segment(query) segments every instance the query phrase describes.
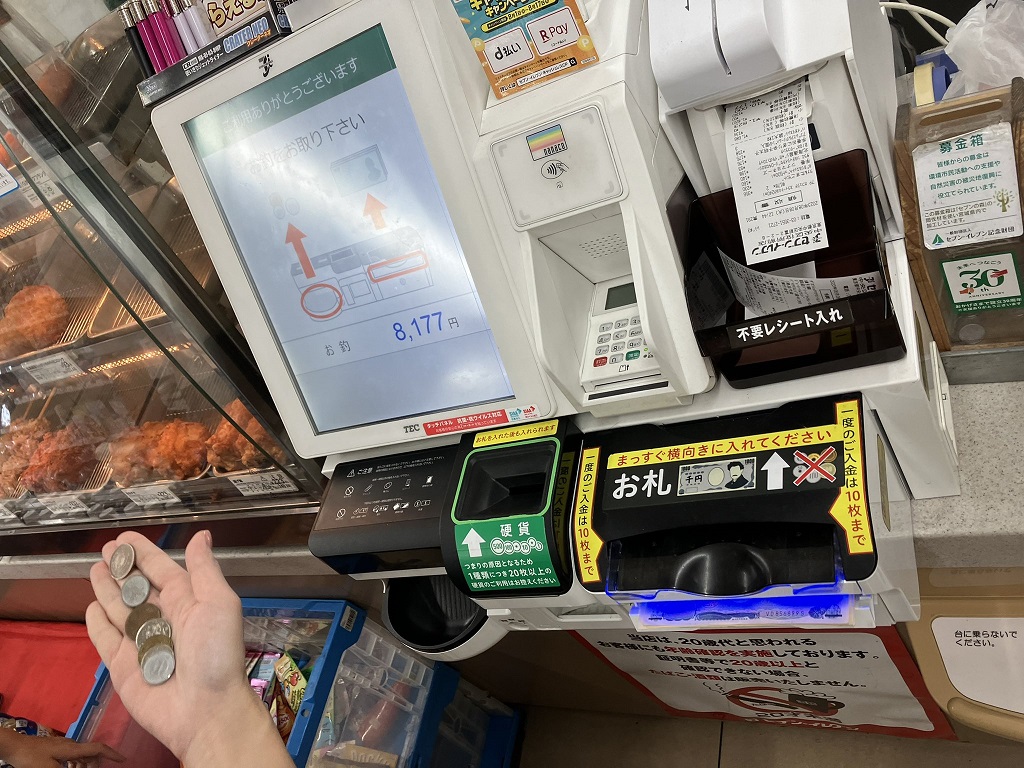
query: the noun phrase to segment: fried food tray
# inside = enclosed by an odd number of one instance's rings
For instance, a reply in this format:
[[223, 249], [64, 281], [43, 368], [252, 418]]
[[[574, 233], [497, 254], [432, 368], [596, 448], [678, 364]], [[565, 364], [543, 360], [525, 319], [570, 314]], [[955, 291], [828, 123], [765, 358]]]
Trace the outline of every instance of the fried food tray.
[[[219, 295], [221, 288], [211, 260], [188, 207], [173, 179], [162, 187], [153, 187], [131, 196], [136, 205], [202, 287], [215, 298]], [[111, 280], [116, 292], [107, 290], [97, 308], [88, 331], [89, 338], [99, 338], [137, 327], [132, 313], [148, 324], [164, 320], [166, 315], [163, 309], [125, 266], [120, 265]]]
[[[108, 385], [75, 392], [52, 390], [42, 406], [38, 398], [16, 412], [14, 422], [21, 423], [27, 418], [44, 418], [52, 430], [63, 428], [70, 421], [83, 418], [102, 425], [105, 441], [96, 448], [97, 463], [86, 482], [76, 489], [58, 493], [35, 493], [19, 487], [16, 499], [0, 500], [0, 529], [15, 527], [139, 518], [170, 510], [187, 514], [202, 512], [215, 505], [238, 503], [245, 498], [229, 478], [268, 470], [274, 466], [228, 472], [218, 471], [206, 464], [194, 475], [188, 478], [147, 480], [129, 485], [115, 476], [110, 447], [127, 429], [155, 421], [181, 420], [202, 423], [212, 434], [221, 422], [222, 415], [203, 394], [166, 361], [153, 361], [146, 364], [127, 366]], [[234, 393], [220, 376], [212, 372], [199, 384], [219, 402], [232, 398]], [[136, 502], [130, 494], [142, 491], [146, 493], [146, 502]], [[162, 489], [168, 491], [160, 501], [156, 492]], [[282, 494], [279, 499], [286, 502], [289, 494]]]
[[63, 235], [54, 231], [41, 234], [26, 241], [3, 249], [3, 255], [9, 266], [2, 278], [4, 309], [18, 291], [30, 285], [49, 285], [65, 299], [69, 315], [68, 324], [58, 340], [51, 345], [0, 361], [1, 365], [14, 365], [64, 350], [84, 338], [105, 288], [100, 278]]
[[[109, 440], [121, 431], [137, 421], [149, 400], [153, 387], [150, 373], [141, 367], [121, 372], [116, 379], [102, 386], [78, 390], [51, 390], [35, 418], [44, 420], [49, 426], [49, 432], [55, 432], [74, 422], [102, 438], [95, 446], [96, 463], [84, 482], [75, 489], [52, 493], [31, 491], [20, 486], [18, 498], [7, 502], [4, 506], [26, 525], [47, 525], [85, 518], [108, 503], [101, 492], [110, 485], [111, 475]], [[13, 423], [23, 424], [26, 417], [33, 418], [27, 410], [25, 416], [14, 415]]]

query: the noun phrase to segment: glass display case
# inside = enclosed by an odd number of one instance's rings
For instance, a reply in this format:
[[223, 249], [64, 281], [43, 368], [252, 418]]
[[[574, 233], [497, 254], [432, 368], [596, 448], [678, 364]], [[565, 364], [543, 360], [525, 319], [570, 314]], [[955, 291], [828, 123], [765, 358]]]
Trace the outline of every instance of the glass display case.
[[300, 459], [291, 449], [250, 352], [237, 327], [199, 233], [134, 90], [141, 75], [115, 15], [101, 7], [98, 19], [75, 40], [56, 42], [43, 7], [32, 21], [10, 12], [0, 16], [0, 524], [0, 554], [3, 538], [49, 527], [105, 527], [188, 517], [220, 517], [310, 510], [320, 496], [323, 479], [314, 463]]

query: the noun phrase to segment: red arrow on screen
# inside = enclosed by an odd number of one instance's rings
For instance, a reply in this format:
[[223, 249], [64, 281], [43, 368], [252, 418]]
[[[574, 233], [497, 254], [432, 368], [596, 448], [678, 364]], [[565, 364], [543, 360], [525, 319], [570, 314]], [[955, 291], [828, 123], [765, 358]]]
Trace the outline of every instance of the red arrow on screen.
[[307, 235], [289, 222], [286, 234], [285, 242], [293, 246], [306, 278], [315, 278], [315, 272], [312, 264], [308, 256], [302, 241]]
[[372, 195], [368, 193], [363, 213], [364, 217], [370, 217], [376, 229], [380, 230], [386, 228], [386, 224], [383, 215], [383, 211], [388, 207]]

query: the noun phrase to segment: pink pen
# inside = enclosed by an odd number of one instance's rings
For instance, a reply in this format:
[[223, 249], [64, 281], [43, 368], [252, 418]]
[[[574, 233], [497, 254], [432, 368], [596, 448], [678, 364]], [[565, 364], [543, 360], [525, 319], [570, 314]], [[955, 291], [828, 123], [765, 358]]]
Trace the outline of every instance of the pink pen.
[[164, 13], [158, 0], [144, 0], [144, 5], [148, 13], [148, 20], [151, 24], [169, 68], [185, 57], [185, 50], [171, 21]]
[[150, 20], [147, 15], [141, 0], [132, 0], [129, 4], [138, 30], [155, 72], [159, 73], [169, 66], [160, 44], [157, 38]]

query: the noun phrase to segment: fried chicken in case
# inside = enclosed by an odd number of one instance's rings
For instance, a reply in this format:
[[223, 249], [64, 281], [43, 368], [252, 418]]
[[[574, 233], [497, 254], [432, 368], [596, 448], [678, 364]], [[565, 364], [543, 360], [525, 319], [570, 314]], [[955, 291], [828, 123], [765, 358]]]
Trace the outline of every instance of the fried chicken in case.
[[123, 486], [129, 486], [154, 479], [152, 468], [156, 460], [156, 447], [159, 440], [161, 426], [161, 422], [152, 422], [140, 428], [133, 427], [121, 433], [110, 445], [110, 460], [113, 479]]
[[40, 350], [52, 345], [61, 338], [68, 326], [70, 315], [66, 300], [54, 288], [44, 285], [31, 285], [22, 289], [15, 294], [5, 308], [3, 319], [0, 323], [0, 340], [6, 334], [15, 333], [28, 344], [31, 350]]
[[[209, 441], [207, 454], [209, 463], [223, 471], [235, 471], [266, 467], [269, 463], [265, 454], [226, 419], [222, 419]], [[237, 398], [225, 408], [226, 412], [257, 445], [262, 446], [277, 463], [284, 463], [285, 456], [276, 441]]]
[[[238, 440], [246, 441], [232, 423], [223, 417], [207, 444], [207, 459], [211, 465], [225, 471], [235, 471], [245, 468], [241, 458], [242, 446]], [[243, 430], [251, 417], [248, 411], [240, 401], [236, 399], [225, 408], [226, 412]]]
[[0, 319], [0, 360], [5, 360], [14, 358], [32, 351], [32, 346], [24, 336], [5, 318]]
[[177, 479], [183, 479], [197, 475], [206, 465], [206, 443], [210, 436], [209, 428], [199, 422], [187, 422], [176, 419], [164, 425], [157, 448], [158, 463], [156, 467], [158, 472], [170, 475]]
[[112, 476], [121, 486], [128, 486], [143, 482], [159, 480], [183, 480], [199, 475], [206, 465], [207, 459], [206, 443], [210, 436], [208, 428], [203, 424], [175, 419], [171, 421], [149, 422], [138, 428], [133, 428], [124, 432], [110, 445]]
[[96, 449], [103, 439], [92, 430], [84, 428], [73, 422], [62, 429], [47, 435], [41, 440], [21, 478], [22, 485], [37, 493], [54, 493], [78, 489], [85, 484], [97, 464]]
[[6, 433], [0, 436], [0, 494], [5, 498], [12, 498], [17, 491], [21, 476], [27, 467], [46, 431], [44, 425], [37, 421], [32, 421], [12, 424]]

